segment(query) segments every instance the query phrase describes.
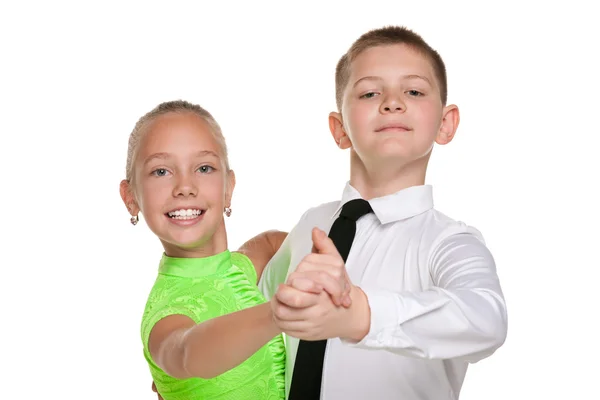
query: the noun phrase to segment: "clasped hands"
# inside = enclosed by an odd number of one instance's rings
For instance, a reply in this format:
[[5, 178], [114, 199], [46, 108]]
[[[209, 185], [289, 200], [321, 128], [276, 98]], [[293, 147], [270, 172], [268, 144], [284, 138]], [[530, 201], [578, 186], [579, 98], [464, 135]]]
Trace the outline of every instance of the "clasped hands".
[[351, 283], [342, 258], [330, 238], [318, 228], [312, 230], [313, 251], [301, 261], [294, 272], [290, 274], [285, 284], [280, 284], [276, 293], [271, 300], [271, 307], [274, 321], [280, 330], [291, 336], [305, 340], [318, 340], [338, 337], [357, 343], [368, 333], [370, 324], [370, 313], [367, 297], [361, 289]]

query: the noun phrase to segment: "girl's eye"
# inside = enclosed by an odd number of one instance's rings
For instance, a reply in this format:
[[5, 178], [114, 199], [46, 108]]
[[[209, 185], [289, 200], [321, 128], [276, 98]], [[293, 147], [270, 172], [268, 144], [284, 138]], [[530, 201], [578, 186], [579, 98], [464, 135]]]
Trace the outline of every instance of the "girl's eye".
[[168, 172], [167, 170], [163, 168], [160, 168], [153, 171], [152, 170], [152, 174], [156, 176], [166, 176]]
[[214, 168], [210, 166], [206, 165], [204, 165], [198, 168], [198, 170], [199, 172], [204, 173], [208, 173], [214, 171]]

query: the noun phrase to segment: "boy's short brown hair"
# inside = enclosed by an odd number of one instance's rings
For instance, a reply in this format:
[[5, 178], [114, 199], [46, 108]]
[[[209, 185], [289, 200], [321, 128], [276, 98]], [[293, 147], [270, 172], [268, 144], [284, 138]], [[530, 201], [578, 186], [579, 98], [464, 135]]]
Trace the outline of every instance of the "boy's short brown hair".
[[351, 71], [351, 63], [363, 52], [372, 47], [389, 45], [404, 44], [421, 53], [428, 58], [434, 70], [435, 76], [439, 85], [442, 104], [445, 105], [447, 100], [447, 81], [445, 65], [439, 53], [429, 46], [421, 36], [405, 27], [393, 26], [388, 26], [381, 28], [372, 30], [364, 34], [357, 39], [346, 53], [342, 56], [337, 65], [335, 77], [336, 87], [336, 101], [339, 113], [341, 111], [343, 100], [343, 94], [349, 80]]

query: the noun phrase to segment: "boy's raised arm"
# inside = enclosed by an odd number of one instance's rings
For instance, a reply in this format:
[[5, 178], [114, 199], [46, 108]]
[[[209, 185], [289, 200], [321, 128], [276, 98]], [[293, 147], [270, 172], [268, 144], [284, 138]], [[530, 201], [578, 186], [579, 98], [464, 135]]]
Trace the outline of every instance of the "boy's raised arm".
[[[441, 241], [429, 255], [429, 268], [435, 286], [423, 291], [394, 292], [372, 288], [357, 288], [351, 289], [352, 305], [348, 308], [335, 306], [329, 296], [315, 297], [286, 286], [277, 293], [278, 306], [274, 310], [276, 321], [283, 331], [301, 339], [310, 340], [338, 337], [349, 346], [390, 351], [407, 356], [430, 359], [463, 359], [469, 362], [476, 362], [490, 355], [504, 343], [507, 331], [507, 312], [493, 257], [479, 236], [469, 233], [452, 234]], [[337, 295], [343, 291], [346, 279], [342, 276], [329, 294]], [[320, 277], [312, 271], [303, 272], [300, 264], [293, 277]], [[325, 268], [331, 272], [337, 267], [316, 263], [311, 268]], [[291, 327], [302, 326], [291, 333]], [[295, 286], [293, 278], [289, 284]]]
[[351, 345], [366, 348], [384, 349], [419, 358], [438, 359], [461, 358], [469, 362], [476, 362], [490, 355], [505, 342], [507, 331], [507, 311], [492, 255], [480, 238], [472, 234], [464, 233], [450, 236], [440, 242], [430, 256], [430, 269], [435, 287], [421, 292], [396, 293], [365, 289], [371, 311], [369, 333], [357, 343]]

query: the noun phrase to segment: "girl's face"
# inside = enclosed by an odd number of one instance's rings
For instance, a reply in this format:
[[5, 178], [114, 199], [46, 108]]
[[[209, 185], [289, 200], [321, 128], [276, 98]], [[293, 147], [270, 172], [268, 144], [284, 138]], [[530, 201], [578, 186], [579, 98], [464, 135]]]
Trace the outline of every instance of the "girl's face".
[[[134, 203], [134, 208], [138, 207], [150, 229], [157, 235], [163, 244], [166, 254], [172, 257], [200, 257], [214, 254], [226, 249], [226, 237], [223, 216], [224, 208], [229, 207], [235, 180], [233, 173], [225, 170], [220, 147], [209, 126], [202, 118], [191, 112], [174, 112], [159, 116], [147, 124], [142, 135], [135, 164], [134, 187], [128, 188], [133, 197], [123, 198], [127, 205]], [[216, 234], [219, 239], [216, 244], [214, 238]]]

